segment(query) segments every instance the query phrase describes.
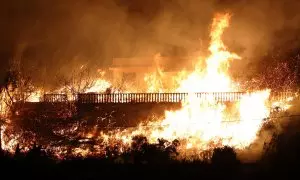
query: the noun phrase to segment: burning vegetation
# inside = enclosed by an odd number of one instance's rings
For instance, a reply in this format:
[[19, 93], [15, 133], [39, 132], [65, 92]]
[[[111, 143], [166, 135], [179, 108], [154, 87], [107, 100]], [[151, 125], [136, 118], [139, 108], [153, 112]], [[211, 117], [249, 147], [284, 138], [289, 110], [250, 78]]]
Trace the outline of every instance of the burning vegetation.
[[[165, 149], [176, 149], [175, 158], [184, 159], [203, 159], [203, 154], [213, 148], [229, 146], [241, 151], [246, 150], [257, 141], [258, 135], [264, 126], [272, 121], [272, 110], [281, 109], [285, 111], [291, 107], [290, 103], [297, 95], [291, 92], [288, 98], [284, 98], [279, 101], [272, 99], [273, 89], [265, 88], [254, 81], [241, 82], [233, 80], [229, 73], [230, 61], [242, 61], [242, 57], [228, 50], [222, 40], [223, 31], [229, 26], [231, 14], [217, 14], [212, 20], [210, 36], [209, 54], [207, 58], [198, 57], [194, 58], [196, 62], [192, 70], [183, 69], [175, 74], [167, 75], [159, 64], [160, 56], [155, 56], [155, 67], [153, 73], [146, 73], [143, 79], [145, 88], [131, 85], [127, 82], [114, 82], [105, 78], [105, 72], [99, 70], [99, 77], [94, 79], [89, 77], [87, 72], [83, 70], [84, 66], [80, 67], [80, 72], [70, 78], [62, 79], [62, 86], [57, 90], [46, 90], [34, 87], [29, 80], [20, 75], [9, 75], [14, 79], [8, 79], [8, 85], [1, 90], [1, 115], [2, 119], [1, 134], [1, 144], [3, 149], [13, 153], [18, 143], [25, 152], [34, 141], [42, 144], [46, 151], [53, 153], [59, 158], [64, 158], [68, 156], [106, 156], [108, 151], [112, 154], [120, 154], [125, 153], [136, 143], [142, 141], [152, 144], [156, 144]], [[155, 117], [148, 121], [142, 123], [136, 127], [124, 128], [99, 128], [97, 124], [90, 125], [84, 118], [74, 120], [73, 115], [76, 111], [76, 104], [74, 100], [79, 98], [81, 93], [101, 93], [109, 96], [103, 96], [107, 101], [112, 102], [109, 95], [113, 94], [116, 99], [123, 99], [133, 93], [146, 93], [186, 93], [185, 98], [168, 99], [169, 102], [181, 102], [181, 108], [177, 110], [166, 111], [164, 117]], [[37, 102], [42, 101], [46, 93], [57, 94], [64, 94], [61, 106], [56, 112], [59, 120], [49, 115], [38, 115], [34, 113], [26, 116], [27, 120], [22, 119], [34, 128], [28, 129], [21, 128], [21, 121], [14, 119], [21, 111], [23, 102]], [[226, 103], [215, 97], [214, 93], [222, 93], [224, 92], [246, 92], [240, 94], [237, 101], [230, 101], [234, 99], [230, 94], [225, 97]], [[108, 111], [103, 119], [99, 118], [96, 122], [110, 121], [111, 116]], [[142, 94], [141, 98], [149, 100], [150, 95]], [[44, 122], [44, 126], [40, 126], [41, 119], [49, 119]], [[206, 96], [197, 96], [201, 92], [205, 92]], [[155, 102], [158, 98], [152, 98], [151, 102]]]

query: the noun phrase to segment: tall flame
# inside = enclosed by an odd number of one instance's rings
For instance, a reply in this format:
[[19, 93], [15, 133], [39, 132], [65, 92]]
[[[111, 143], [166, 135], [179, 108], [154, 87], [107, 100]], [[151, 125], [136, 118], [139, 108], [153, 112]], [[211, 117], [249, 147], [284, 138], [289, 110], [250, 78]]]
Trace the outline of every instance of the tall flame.
[[[130, 145], [133, 136], [140, 135], [146, 136], [150, 143], [154, 143], [160, 138], [172, 141], [176, 139], [181, 140], [179, 151], [188, 156], [215, 147], [227, 145], [237, 148], [243, 148], [249, 146], [256, 138], [257, 133], [263, 123], [263, 119], [267, 118], [270, 114], [268, 101], [270, 93], [269, 89], [242, 95], [240, 102], [231, 102], [227, 105], [223, 103], [219, 103], [213, 96], [204, 99], [196, 96], [194, 92], [234, 92], [239, 91], [239, 87], [230, 77], [228, 73], [229, 61], [242, 58], [236, 54], [229, 52], [222, 40], [222, 36], [225, 29], [229, 26], [230, 14], [218, 14], [213, 20], [210, 34], [211, 42], [208, 49], [210, 54], [205, 60], [205, 66], [202, 66], [202, 59], [198, 58], [199, 62], [191, 73], [183, 71], [173, 78], [177, 81], [177, 85], [173, 87], [172, 91], [189, 93], [187, 101], [182, 102], [182, 109], [175, 111], [166, 111], [164, 118], [156, 121], [152, 121], [132, 129], [120, 130], [116, 130], [109, 133], [102, 132], [96, 137], [106, 144], [113, 144], [115, 140], [120, 141], [126, 146]], [[162, 92], [166, 89], [161, 85], [163, 73], [158, 65], [158, 70], [155, 75], [146, 75], [145, 80], [148, 84], [148, 91], [153, 92]], [[99, 78], [93, 86], [89, 88], [86, 92], [103, 92], [112, 85], [108, 82]], [[88, 155], [90, 152], [86, 149], [74, 148], [74, 154]], [[37, 93], [38, 94], [30, 99], [35, 102], [40, 93]], [[90, 132], [85, 137], [89, 138], [93, 136], [94, 132]], [[6, 147], [12, 146], [15, 141], [11, 141]], [[57, 151], [64, 152], [63, 148], [58, 148]], [[1, 102], [1, 107], [5, 105]], [[3, 127], [1, 131], [6, 130]]]
[[212, 97], [205, 100], [196, 96], [193, 92], [222, 92], [239, 91], [238, 86], [233, 82], [228, 74], [229, 60], [237, 59], [241, 59], [237, 54], [227, 51], [225, 46], [221, 39], [225, 28], [229, 26], [230, 14], [218, 15], [214, 18], [210, 35], [211, 39], [211, 43], [209, 47], [210, 54], [206, 61], [206, 67], [201, 67], [199, 62], [196, 66], [193, 72], [188, 75], [179, 82], [179, 87], [175, 90], [178, 92], [189, 92], [188, 100], [182, 103], [182, 108], [177, 111], [166, 111], [164, 119], [156, 122], [149, 122], [146, 126], [140, 126], [135, 130], [130, 132], [126, 131], [116, 132], [113, 137], [122, 140], [125, 144], [129, 143], [132, 136], [139, 134], [145, 135], [152, 143], [157, 141], [158, 137], [171, 141], [177, 139], [184, 140], [180, 150], [186, 153], [190, 150], [196, 150], [197, 153], [212, 147], [228, 145], [238, 148], [243, 148], [250, 145], [254, 141], [259, 130], [263, 122], [263, 119], [269, 116], [269, 111], [267, 101], [271, 91], [267, 90], [247, 94], [242, 96], [240, 102], [232, 103], [231, 108], [218, 102]]
[[211, 39], [209, 50], [211, 54], [206, 60], [206, 68], [203, 72], [203, 67], [201, 67], [199, 62], [194, 71], [185, 79], [181, 82], [180, 86], [176, 91], [187, 92], [228, 92], [234, 90], [234, 84], [231, 80], [227, 73], [228, 68], [229, 64], [229, 60], [234, 59], [241, 59], [238, 55], [228, 52], [221, 38], [225, 28], [229, 26], [230, 14], [226, 14], [224, 15], [218, 15], [214, 18], [210, 35]]

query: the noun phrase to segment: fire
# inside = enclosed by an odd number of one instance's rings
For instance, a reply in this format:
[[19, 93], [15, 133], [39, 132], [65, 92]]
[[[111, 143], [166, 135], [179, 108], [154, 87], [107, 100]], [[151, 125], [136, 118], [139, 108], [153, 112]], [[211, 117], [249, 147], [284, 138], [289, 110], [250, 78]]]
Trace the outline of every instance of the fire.
[[18, 137], [19, 139], [18, 135], [16, 136], [12, 134], [7, 135], [10, 137], [5, 137], [5, 131], [7, 130], [7, 126], [1, 125], [1, 132], [0, 130], [1, 136], [1, 145], [2, 149], [12, 152], [13, 152], [15, 147], [18, 143]]
[[180, 83], [180, 87], [176, 91], [183, 92], [227, 92], [237, 90], [233, 87], [235, 86], [228, 75], [227, 72], [229, 65], [229, 60], [234, 59], [241, 59], [237, 54], [231, 53], [227, 51], [225, 46], [222, 41], [221, 37], [223, 33], [225, 28], [229, 27], [229, 23], [230, 15], [228, 14], [222, 15], [224, 16], [219, 15], [213, 20], [211, 34], [210, 32], [211, 42], [209, 49], [211, 54], [206, 60], [206, 70], [202, 71], [203, 67], [200, 66], [200, 62], [195, 68], [194, 72], [193, 72], [185, 79]]
[[229, 111], [226, 105], [217, 102], [212, 98], [209, 100], [195, 97], [194, 92], [224, 92], [239, 91], [238, 86], [232, 81], [227, 72], [229, 65], [229, 60], [237, 59], [241, 59], [237, 54], [227, 51], [225, 46], [221, 38], [225, 28], [229, 26], [230, 14], [218, 15], [214, 18], [210, 35], [211, 39], [209, 50], [211, 54], [206, 60], [206, 68], [202, 72], [203, 67], [196, 66], [194, 71], [186, 79], [182, 80], [177, 91], [182, 92], [189, 92], [189, 98], [181, 110], [173, 112], [166, 112], [166, 118], [159, 124], [164, 128], [161, 130], [156, 130], [151, 133], [150, 137], [154, 140], [158, 138], [164, 138], [168, 140], [181, 139], [183, 138], [187, 140], [187, 149], [195, 148], [199, 150], [203, 150], [208, 149], [211, 143], [223, 146], [228, 145], [238, 148], [241, 148], [249, 145], [255, 140], [256, 134], [262, 124], [263, 119], [269, 116], [269, 111], [267, 102], [270, 92], [269, 90], [243, 95], [241, 101], [233, 104], [233, 108]]
[[[208, 48], [210, 54], [206, 59], [198, 58], [198, 62], [191, 73], [184, 71], [179, 72], [177, 76], [173, 78], [176, 82], [172, 89], [166, 89], [163, 84], [165, 76], [159, 64], [159, 55], [155, 57], [157, 67], [157, 71], [153, 74], [146, 74], [144, 79], [148, 87], [147, 92], [164, 92], [168, 91], [189, 93], [187, 100], [182, 102], [182, 109], [175, 111], [165, 111], [165, 118], [143, 124], [135, 128], [122, 130], [113, 130], [108, 133], [102, 132], [98, 133], [96, 128], [89, 133], [81, 133], [87, 138], [94, 138], [103, 144], [109, 146], [117, 142], [121, 142], [122, 146], [129, 147], [134, 136], [138, 135], [142, 135], [146, 137], [150, 143], [156, 143], [158, 139], [164, 139], [169, 141], [180, 140], [179, 152], [183, 154], [182, 156], [190, 156], [212, 148], [228, 145], [238, 149], [242, 149], [249, 146], [255, 141], [257, 134], [264, 122], [264, 120], [270, 116], [270, 107], [280, 102], [272, 103], [269, 102], [270, 90], [265, 90], [243, 94], [239, 102], [220, 103], [212, 96], [204, 97], [197, 97], [195, 92], [239, 92], [239, 84], [232, 80], [228, 73], [229, 64], [231, 60], [241, 60], [240, 56], [234, 53], [228, 51], [222, 40], [222, 36], [226, 28], [229, 27], [230, 14], [218, 14], [213, 20], [210, 34], [211, 42]], [[88, 93], [92, 92], [101, 93], [112, 87], [111, 83], [102, 78], [104, 74], [100, 69], [101, 78], [97, 79], [93, 85], [87, 88], [84, 92]], [[88, 148], [83, 146], [83, 147], [73, 149], [73, 154], [86, 156], [91, 154]], [[63, 135], [79, 131], [78, 125], [67, 130], [58, 129], [54, 133]], [[29, 101], [36, 102], [41, 96], [42, 91], [38, 90], [34, 95], [30, 96]], [[53, 147], [52, 150], [56, 151], [59, 157], [67, 151], [65, 147]], [[8, 141], [4, 147], [12, 150], [11, 146], [15, 144], [14, 137], [12, 141]], [[102, 148], [97, 148], [101, 155]], [[1, 108], [5, 105], [1, 100]], [[4, 126], [1, 130], [2, 134], [5, 130]], [[287, 110], [290, 106], [284, 106]], [[62, 87], [59, 92], [64, 91]], [[67, 94], [73, 94], [68, 91]], [[205, 61], [205, 66], [202, 65]]]
[[[151, 139], [164, 138], [170, 140], [185, 138], [183, 139], [189, 139], [188, 149], [195, 147], [199, 149], [206, 149], [209, 143], [217, 140], [221, 140], [221, 145], [229, 145], [238, 147], [250, 145], [254, 141], [256, 133], [259, 129], [263, 119], [269, 116], [267, 105], [268, 98], [270, 91], [264, 91], [242, 96], [241, 102], [234, 104], [236, 112], [226, 112], [226, 106], [217, 102], [213, 99], [209, 100], [205, 100], [195, 97], [194, 92], [223, 92], [238, 91], [237, 86], [231, 80], [227, 73], [229, 60], [234, 59], [241, 59], [239, 56], [226, 50], [226, 48], [221, 39], [224, 29], [229, 26], [230, 14], [220, 15], [213, 19], [211, 34], [211, 43], [209, 49], [211, 54], [206, 60], [206, 67], [205, 71], [201, 71], [201, 67], [196, 66], [194, 71], [185, 79], [181, 83], [177, 91], [182, 92], [189, 92], [189, 98], [181, 110], [173, 112], [166, 112], [166, 118], [159, 124], [165, 127], [161, 131], [155, 130], [151, 135]], [[226, 119], [234, 122], [228, 123]]]
[[40, 102], [41, 100], [42, 94], [43, 94], [42, 90], [39, 90], [32, 92], [28, 98], [27, 101], [30, 102]]
[[[291, 96], [285, 100], [281, 100], [272, 102], [271, 107], [272, 105], [272, 109], [276, 109], [285, 111], [291, 108], [292, 107], [291, 103], [297, 95], [293, 95], [295, 96]], [[281, 109], [278, 109], [279, 108]]]
[[96, 92], [98, 93], [105, 92], [106, 89], [111, 87], [111, 83], [103, 79], [97, 79], [95, 83], [94, 83], [92, 87], [88, 88], [85, 92], [85, 93]]
[[[228, 145], [237, 148], [244, 148], [250, 145], [256, 139], [256, 135], [263, 123], [263, 119], [269, 117], [268, 99], [270, 94], [270, 90], [265, 90], [246, 94], [242, 96], [240, 101], [232, 103], [230, 109], [224, 104], [218, 102], [212, 97], [208, 99], [203, 99], [195, 96], [194, 92], [234, 92], [239, 91], [238, 85], [233, 82], [227, 72], [230, 60], [241, 59], [237, 54], [227, 51], [226, 47], [223, 43], [221, 38], [225, 28], [229, 26], [230, 14], [218, 15], [213, 19], [211, 34], [211, 43], [209, 49], [211, 54], [206, 60], [206, 67], [201, 67], [200, 63], [195, 67], [194, 71], [186, 76], [176, 77], [180, 79], [179, 86], [176, 90], [178, 92], [189, 92], [188, 100], [182, 103], [182, 109], [175, 111], [167, 111], [163, 120], [154, 122], [150, 122], [144, 126], [139, 126], [136, 130], [116, 132], [111, 138], [117, 139], [121, 140], [124, 144], [129, 144], [133, 136], [141, 134], [147, 137], [150, 142], [154, 143], [160, 138], [172, 141], [176, 139], [183, 140], [180, 150], [184, 153], [195, 150], [199, 153], [212, 147], [223, 146]], [[153, 89], [152, 85], [149, 89]]]
[[100, 77], [95, 80], [95, 82], [93, 82], [91, 87], [89, 87], [86, 91], [85, 89], [85, 93], [95, 92], [98, 93], [102, 93], [106, 91], [106, 90], [112, 86], [112, 85], [109, 81], [105, 80], [104, 75], [105, 77], [105, 71], [104, 71], [100, 69], [97, 70]]
[[5, 117], [8, 111], [8, 109], [9, 109], [7, 104], [5, 100], [8, 98], [5, 92], [4, 91], [3, 89], [0, 94], [0, 117]]
[[160, 54], [156, 54], [154, 58], [156, 69], [157, 70], [153, 73], [149, 73], [145, 74], [144, 79], [145, 83], [146, 81], [147, 88], [147, 92], [151, 93], [155, 92], [159, 92], [160, 93], [165, 92], [165, 87], [164, 89], [163, 82], [164, 74], [162, 70], [162, 68], [159, 63], [161, 56]]

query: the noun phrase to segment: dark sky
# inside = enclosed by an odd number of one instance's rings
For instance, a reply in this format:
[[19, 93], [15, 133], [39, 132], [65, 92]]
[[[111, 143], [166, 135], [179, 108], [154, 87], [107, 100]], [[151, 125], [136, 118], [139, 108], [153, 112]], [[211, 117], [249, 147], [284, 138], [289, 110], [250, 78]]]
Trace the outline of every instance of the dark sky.
[[211, 20], [216, 12], [230, 11], [233, 15], [231, 25], [223, 38], [232, 50], [238, 51], [245, 59], [259, 59], [259, 56], [274, 46], [281, 46], [285, 49], [292, 49], [299, 46], [298, 39], [300, 23], [300, 17], [298, 11], [299, 1], [295, 0], [282, 1], [278, 0], [243, 0], [239, 1], [233, 0], [185, 0], [167, 1], [159, 0], [80, 0], [76, 1], [70, 0], [11, 0], [0, 2], [0, 57], [1, 61], [0, 74], [1, 78], [7, 68], [9, 59], [19, 59], [24, 69], [31, 72], [35, 78], [48, 79], [59, 73], [69, 73], [73, 68], [77, 68], [83, 63], [94, 69], [109, 64], [114, 57], [151, 56], [157, 53], [168, 55], [187, 55], [206, 48]]

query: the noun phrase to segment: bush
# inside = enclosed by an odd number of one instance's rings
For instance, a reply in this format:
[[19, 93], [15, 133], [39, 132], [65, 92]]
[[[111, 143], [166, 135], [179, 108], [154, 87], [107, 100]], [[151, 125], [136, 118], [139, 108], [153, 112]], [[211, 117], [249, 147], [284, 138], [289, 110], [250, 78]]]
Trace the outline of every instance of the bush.
[[219, 148], [214, 149], [211, 161], [212, 164], [215, 168], [225, 170], [232, 170], [236, 169], [239, 165], [240, 163], [237, 157], [236, 153], [233, 148], [226, 146], [225, 147]]

